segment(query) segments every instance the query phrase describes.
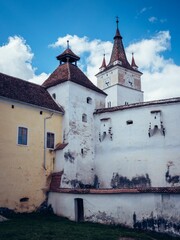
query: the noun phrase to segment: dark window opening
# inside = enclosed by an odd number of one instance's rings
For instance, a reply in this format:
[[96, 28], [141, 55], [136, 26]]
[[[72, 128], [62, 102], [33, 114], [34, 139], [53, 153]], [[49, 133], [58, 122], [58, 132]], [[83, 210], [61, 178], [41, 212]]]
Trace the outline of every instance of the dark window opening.
[[127, 120], [126, 123], [128, 125], [133, 124], [133, 121], [131, 120]]
[[14, 109], [14, 105], [10, 106], [13, 108], [11, 109]]
[[55, 100], [56, 98], [56, 94], [54, 93], [53, 92], [52, 96]]
[[92, 98], [88, 97], [87, 98], [87, 102], [88, 104], [92, 104]]
[[46, 143], [47, 148], [54, 149], [54, 134], [55, 133], [47, 132], [47, 145]]
[[43, 111], [40, 111], [40, 115], [44, 114], [43, 113]]
[[85, 150], [81, 149], [81, 153], [83, 156], [84, 151]]
[[27, 197], [23, 197], [25, 198], [22, 198], [18, 201], [22, 202], [25, 202], [29, 201], [29, 198]]
[[28, 129], [24, 127], [18, 127], [18, 144], [23, 145], [27, 145], [27, 141]]
[[82, 116], [82, 122], [87, 122], [87, 116], [88, 115], [84, 114]]

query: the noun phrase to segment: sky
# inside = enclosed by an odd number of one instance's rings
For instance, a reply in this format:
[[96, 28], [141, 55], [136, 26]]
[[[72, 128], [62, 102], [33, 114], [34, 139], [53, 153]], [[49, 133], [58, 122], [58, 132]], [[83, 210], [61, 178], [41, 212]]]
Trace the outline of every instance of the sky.
[[145, 101], [162, 99], [180, 96], [180, 15], [179, 11], [180, 7], [180, 0], [88, 0], [15, 0], [0, 0], [0, 72], [29, 81], [39, 84], [42, 84], [57, 67], [59, 63], [55, 58], [66, 49], [68, 40], [72, 51], [81, 58], [77, 64], [93, 83], [96, 84], [96, 79], [95, 75], [99, 72], [104, 52], [106, 55], [106, 61], [108, 64], [113, 44], [113, 39], [116, 29], [116, 16], [119, 16], [119, 29], [122, 36], [125, 49], [129, 63], [131, 60], [131, 53], [134, 52], [135, 61], [142, 73], [142, 89], [144, 92]]

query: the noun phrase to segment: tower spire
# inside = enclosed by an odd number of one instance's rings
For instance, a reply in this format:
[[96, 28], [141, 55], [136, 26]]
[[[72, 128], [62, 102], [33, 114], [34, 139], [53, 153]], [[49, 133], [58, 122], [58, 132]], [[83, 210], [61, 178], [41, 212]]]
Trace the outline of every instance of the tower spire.
[[110, 61], [108, 65], [109, 66], [119, 64], [123, 66], [123, 67], [127, 67], [130, 68], [128, 67], [132, 68], [131, 67], [128, 61], [127, 60], [127, 59], [124, 48], [122, 40], [122, 36], [120, 35], [119, 26], [118, 28], [119, 20], [117, 16], [116, 19], [116, 23], [117, 27], [116, 29], [116, 33], [114, 37], [114, 41], [113, 48], [111, 55]]
[[134, 55], [133, 51], [132, 54], [132, 56], [131, 67], [136, 70], [138, 69], [138, 67], [135, 62]]
[[103, 55], [103, 59], [101, 67], [99, 68], [101, 72], [102, 71], [106, 68], [106, 66], [105, 54], [105, 52]]

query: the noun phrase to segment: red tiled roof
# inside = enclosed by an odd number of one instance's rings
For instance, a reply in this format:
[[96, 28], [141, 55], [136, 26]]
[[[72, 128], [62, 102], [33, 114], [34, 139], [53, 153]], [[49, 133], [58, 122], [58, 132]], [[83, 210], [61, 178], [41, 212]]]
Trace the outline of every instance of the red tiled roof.
[[128, 109], [141, 107], [146, 106], [162, 104], [173, 103], [180, 102], [180, 97], [175, 98], [165, 99], [164, 99], [152, 101], [142, 102], [138, 103], [134, 103], [127, 105], [122, 105], [114, 107], [98, 109], [95, 109], [97, 110], [93, 113], [96, 114], [108, 112], [120, 111]]
[[98, 69], [106, 68], [106, 65], [105, 54], [104, 55], [101, 67]]
[[107, 94], [94, 85], [79, 68], [73, 64], [67, 62], [63, 64], [58, 66], [57, 68], [49, 77], [43, 84], [44, 87], [47, 88], [60, 84], [66, 81], [71, 81], [78, 84], [95, 91], [101, 93], [105, 95], [107, 95]]
[[69, 143], [59, 143], [55, 146], [55, 150], [54, 148], [55, 152], [57, 150], [61, 150], [65, 148], [68, 144]]
[[115, 22], [117, 22], [117, 26], [116, 33], [114, 37], [114, 42], [113, 47], [109, 64], [108, 64], [106, 69], [104, 71], [113, 67], [114, 67], [114, 62], [116, 61], [120, 61], [115, 64], [126, 68], [131, 70], [142, 74], [141, 72], [131, 66], [128, 61], [126, 55], [123, 44], [122, 37], [118, 28], [118, 21]]
[[133, 69], [137, 69], [138, 67], [135, 62], [134, 55], [132, 52], [132, 57], [131, 66]]
[[113, 188], [105, 189], [82, 189], [64, 188], [60, 188], [57, 186], [60, 186], [56, 184], [57, 187], [51, 188], [50, 191], [54, 192], [63, 193], [83, 194], [114, 194], [133, 193], [166, 193], [179, 194], [180, 192], [180, 187], [158, 187], [140, 188], [131, 188], [111, 189]]
[[67, 48], [64, 52], [56, 57], [58, 60], [65, 62], [67, 61], [67, 57], [69, 57], [71, 63], [72, 62], [77, 61], [81, 58], [80, 57], [74, 54], [70, 48]]
[[48, 92], [45, 88], [39, 85], [26, 81], [1, 73], [0, 74], [0, 97], [2, 97], [28, 104], [37, 106], [39, 107], [48, 109], [63, 113], [64, 111], [62, 107], [58, 105], [57, 105]]

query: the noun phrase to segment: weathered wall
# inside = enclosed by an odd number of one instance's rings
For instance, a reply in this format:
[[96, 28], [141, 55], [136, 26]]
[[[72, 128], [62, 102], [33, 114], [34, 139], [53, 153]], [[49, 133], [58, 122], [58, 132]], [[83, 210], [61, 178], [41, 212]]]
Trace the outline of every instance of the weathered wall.
[[[69, 81], [54, 87], [47, 89], [51, 94], [56, 93], [56, 101], [60, 103], [64, 107], [65, 111], [63, 122], [63, 138], [64, 142], [69, 144], [62, 150], [56, 152], [56, 160], [54, 172], [63, 171], [63, 174], [61, 183], [61, 187], [76, 187], [80, 185], [89, 185], [94, 184], [94, 147], [95, 142], [94, 139], [94, 120], [93, 113], [95, 108], [104, 107], [105, 98], [105, 94], [100, 94], [92, 90], [79, 85]], [[87, 115], [86, 116], [86, 121], [82, 121], [83, 114]], [[91, 102], [87, 103], [87, 98], [91, 98]]]
[[[46, 164], [47, 170], [44, 169], [44, 118], [50, 116], [50, 112], [42, 109], [14, 102], [1, 100], [0, 103], [1, 112], [0, 117], [0, 136], [1, 134], [0, 143], [0, 206], [9, 208], [21, 212], [25, 211], [29, 212], [35, 209], [45, 200], [50, 181], [50, 175], [53, 169], [53, 164], [55, 156], [54, 153], [46, 149]], [[55, 113], [52, 117], [46, 121], [46, 130], [55, 133], [55, 143], [62, 141], [62, 134], [61, 130], [62, 126], [62, 116]], [[28, 145], [17, 145], [17, 135], [19, 126], [28, 128]], [[13, 104], [15, 108], [11, 108]], [[42, 110], [42, 116], [40, 113]]]
[[83, 199], [84, 211], [84, 220], [87, 221], [97, 222], [109, 224], [120, 224], [140, 229], [146, 229], [167, 232], [175, 233], [180, 235], [180, 226], [179, 222], [180, 216], [180, 195], [175, 194], [155, 193], [127, 194], [79, 194], [53, 193], [51, 192], [49, 196], [49, 204], [51, 204], [56, 215], [58, 215], [67, 217], [72, 220], [76, 219], [75, 203], [75, 199], [79, 198]]
[[[178, 126], [178, 122], [180, 118], [180, 103], [170, 103], [166, 104], [149, 105], [138, 108], [129, 108], [122, 110], [112, 112], [108, 112], [95, 115], [95, 139], [96, 143], [95, 154], [95, 167], [101, 188], [120, 188], [147, 187], [151, 186], [155, 187], [176, 186], [180, 186], [180, 129]], [[160, 116], [158, 111], [162, 110]]]

